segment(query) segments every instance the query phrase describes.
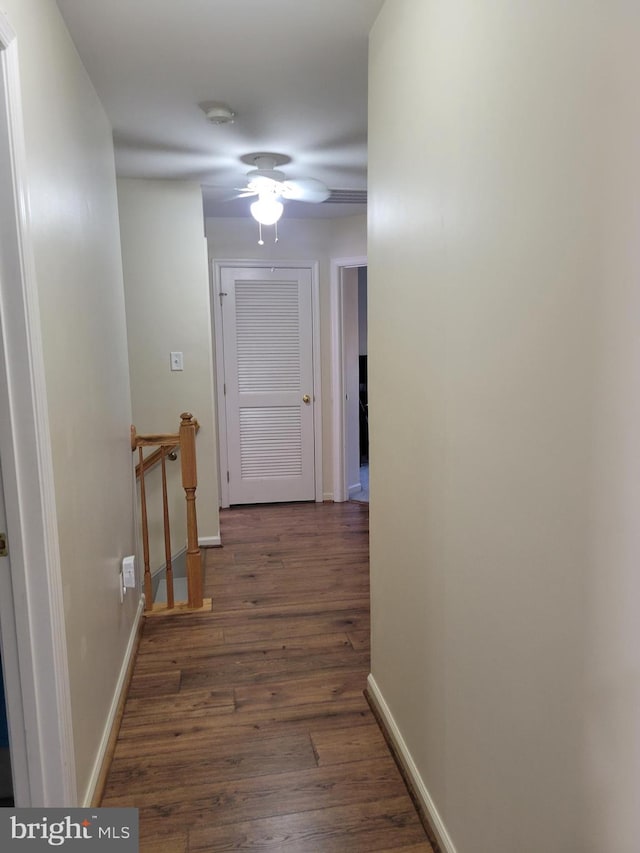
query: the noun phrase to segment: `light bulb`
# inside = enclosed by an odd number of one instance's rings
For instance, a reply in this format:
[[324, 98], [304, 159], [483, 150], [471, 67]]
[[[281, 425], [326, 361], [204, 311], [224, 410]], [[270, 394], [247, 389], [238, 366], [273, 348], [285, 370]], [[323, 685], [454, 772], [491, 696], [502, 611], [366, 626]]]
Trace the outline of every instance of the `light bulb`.
[[264, 225], [273, 225], [281, 218], [283, 211], [283, 204], [271, 195], [260, 194], [258, 201], [252, 203], [250, 207], [251, 213], [255, 220]]

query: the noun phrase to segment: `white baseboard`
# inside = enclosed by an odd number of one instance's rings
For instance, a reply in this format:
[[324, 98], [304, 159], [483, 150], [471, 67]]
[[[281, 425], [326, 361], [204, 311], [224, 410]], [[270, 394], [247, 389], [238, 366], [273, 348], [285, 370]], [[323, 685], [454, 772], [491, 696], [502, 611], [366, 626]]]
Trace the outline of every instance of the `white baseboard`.
[[368, 694], [384, 724], [386, 732], [403, 764], [404, 768], [422, 808], [427, 816], [432, 829], [443, 853], [456, 853], [456, 850], [423, 780], [386, 702], [372, 674], [369, 674], [367, 682], [368, 686]]
[[126, 686], [126, 678], [129, 667], [136, 645], [140, 622], [144, 608], [144, 594], [140, 599], [134, 620], [114, 694], [94, 765], [81, 807], [90, 808], [100, 777], [122, 693]]
[[348, 486], [348, 493], [350, 498], [354, 495], [362, 491], [362, 485], [359, 481], [358, 483]]
[[325, 492], [327, 493], [323, 493], [323, 501], [328, 502], [334, 502], [334, 493], [332, 492]]
[[198, 543], [199, 547], [222, 547], [221, 535], [216, 535], [218, 536], [198, 537]]

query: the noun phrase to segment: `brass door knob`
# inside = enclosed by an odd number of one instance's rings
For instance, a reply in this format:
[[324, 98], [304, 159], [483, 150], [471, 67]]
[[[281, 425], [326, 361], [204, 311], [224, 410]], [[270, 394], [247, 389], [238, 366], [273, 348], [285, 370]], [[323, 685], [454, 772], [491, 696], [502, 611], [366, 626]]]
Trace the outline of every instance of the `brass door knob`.
[[309, 404], [311, 400], [311, 399], [310, 395], [306, 394], [304, 395], [303, 395], [302, 399], [305, 404]]

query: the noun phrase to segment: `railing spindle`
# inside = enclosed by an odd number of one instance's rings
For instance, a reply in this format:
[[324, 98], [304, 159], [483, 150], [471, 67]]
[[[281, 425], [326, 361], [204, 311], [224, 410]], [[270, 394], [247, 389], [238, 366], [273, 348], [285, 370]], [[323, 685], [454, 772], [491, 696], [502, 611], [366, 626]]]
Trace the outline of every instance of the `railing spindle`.
[[145, 610], [151, 610], [153, 606], [153, 600], [149, 548], [149, 536], [147, 512], [145, 483], [144, 476], [144, 463], [142, 446], [137, 447], [139, 451], [140, 477], [141, 509], [142, 521], [143, 550], [144, 564], [144, 580]]
[[182, 472], [182, 484], [186, 494], [187, 510], [187, 547], [186, 564], [188, 587], [188, 603], [190, 608], [197, 609], [203, 607], [201, 554], [198, 544], [197, 519], [195, 502], [196, 498], [197, 478], [195, 445], [196, 427], [193, 416], [189, 413], [183, 413], [179, 430]]
[[162, 477], [163, 509], [164, 529], [166, 572], [167, 608], [171, 610], [174, 606], [174, 595], [173, 576], [171, 556], [171, 543], [169, 513], [166, 472], [166, 456], [168, 448], [163, 446], [161, 455]]

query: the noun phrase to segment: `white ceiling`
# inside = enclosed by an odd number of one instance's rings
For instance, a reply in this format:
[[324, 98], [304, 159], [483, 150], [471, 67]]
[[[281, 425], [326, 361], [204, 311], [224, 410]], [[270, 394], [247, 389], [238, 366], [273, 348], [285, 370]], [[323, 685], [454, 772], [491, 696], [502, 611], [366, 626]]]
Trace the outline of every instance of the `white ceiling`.
[[[288, 178], [314, 177], [335, 189], [366, 189], [367, 61], [368, 32], [385, 0], [57, 0], [73, 39], [114, 128], [117, 172], [120, 176], [195, 180], [202, 184], [207, 215], [247, 215], [248, 200], [229, 201], [251, 167], [240, 159], [253, 152], [278, 152], [292, 159], [281, 168]], [[361, 206], [287, 202], [287, 215], [338, 215], [359, 212]], [[236, 112], [235, 123], [219, 126], [209, 123], [198, 104], [223, 101]]]

